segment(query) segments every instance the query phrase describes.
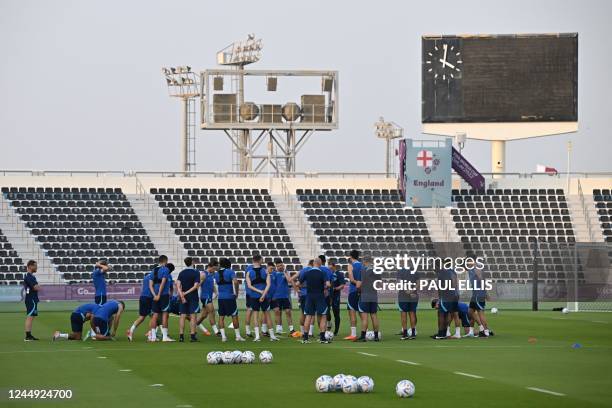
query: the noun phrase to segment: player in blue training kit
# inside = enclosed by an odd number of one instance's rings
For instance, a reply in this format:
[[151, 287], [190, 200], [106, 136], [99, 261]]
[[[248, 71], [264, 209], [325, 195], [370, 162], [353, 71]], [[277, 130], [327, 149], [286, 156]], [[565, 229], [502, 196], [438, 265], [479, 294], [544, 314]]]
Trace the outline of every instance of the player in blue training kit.
[[[328, 307], [325, 298], [325, 292], [330, 286], [330, 282], [327, 273], [321, 270], [321, 258], [315, 258], [313, 267], [304, 273], [299, 279], [300, 285], [305, 284], [307, 290], [304, 309], [304, 314], [306, 315], [305, 326], [309, 326], [318, 315], [320, 318], [319, 322], [320, 336], [319, 341], [324, 344], [328, 342], [325, 337], [327, 311]], [[309, 343], [309, 333], [304, 332], [302, 336], [302, 343]]]
[[[245, 274], [246, 278], [247, 286], [251, 293], [249, 297], [250, 304], [255, 322], [255, 337], [253, 341], [260, 342], [260, 311], [261, 313], [261, 321], [267, 325], [265, 313], [270, 309], [269, 299], [267, 296], [271, 286], [271, 280], [266, 267], [262, 265], [262, 257], [258, 254], [253, 256], [253, 264], [248, 266]], [[270, 326], [269, 331], [271, 340], [278, 340]]]
[[94, 314], [101, 306], [94, 303], [90, 303], [88, 304], [83, 304], [77, 307], [71, 314], [70, 320], [71, 322], [71, 333], [62, 333], [59, 331], [55, 331], [53, 337], [53, 341], [60, 340], [82, 340], [82, 335], [84, 322], [88, 321], [92, 318]]
[[[326, 330], [331, 330], [331, 287], [325, 290], [325, 298], [327, 306], [328, 306], [327, 310], [326, 319], [327, 325]], [[325, 273], [326, 277], [330, 282], [330, 284], [333, 284], [333, 273], [331, 269], [326, 265], [326, 255], [320, 255], [317, 257], [321, 260], [321, 264], [320, 269]]]
[[93, 270], [92, 274], [92, 278], [95, 290], [95, 294], [94, 303], [101, 305], [106, 303], [107, 297], [106, 278], [106, 274], [109, 269], [108, 262], [103, 260], [96, 263]]
[[208, 336], [212, 335], [203, 324], [204, 319], [207, 317], [215, 335], [220, 336], [219, 330], [216, 324], [215, 315], [215, 309], [213, 300], [216, 295], [217, 291], [214, 281], [214, 274], [218, 269], [219, 265], [218, 261], [215, 260], [208, 263], [206, 270], [200, 273], [200, 281], [201, 279], [200, 290], [201, 313], [197, 321], [197, 325], [207, 337]]
[[489, 329], [485, 314], [486, 306], [486, 291], [484, 288], [483, 269], [476, 267], [468, 270], [468, 278], [473, 289], [469, 306], [470, 312], [470, 316], [479, 324], [479, 330], [478, 337], [486, 338], [493, 334]]
[[458, 286], [457, 277], [454, 271], [451, 269], [442, 268], [438, 273], [437, 280], [439, 300], [438, 315], [438, 333], [431, 336], [434, 339], [439, 340], [446, 339], [450, 333], [446, 333], [451, 322], [453, 321], [458, 309]]
[[[402, 268], [398, 273], [398, 283], [403, 282], [402, 284], [411, 285], [404, 290], [398, 292], [398, 307], [400, 312], [401, 324], [402, 327], [401, 340], [414, 339], [416, 338], [417, 313], [417, 307], [419, 298], [418, 291], [418, 285], [420, 277], [419, 273], [412, 273], [408, 270]], [[410, 329], [408, 329], [408, 319], [410, 322]]]
[[196, 335], [197, 314], [199, 311], [199, 305], [198, 290], [200, 286], [200, 272], [193, 267], [193, 259], [187, 256], [184, 261], [187, 268], [181, 271], [178, 276], [176, 285], [180, 304], [179, 308], [180, 312], [179, 325], [179, 341], [184, 343], [184, 329], [186, 316], [189, 316], [190, 330], [190, 341], [194, 342], [198, 341]]
[[101, 306], [94, 312], [90, 322], [92, 330], [94, 329], [96, 340], [112, 340], [116, 335], [117, 328], [118, 328], [121, 316], [125, 309], [125, 305], [123, 301], [113, 300], [109, 300], [108, 302]]
[[361, 320], [361, 335], [353, 341], [366, 341], [366, 333], [368, 329], [369, 320], [371, 320], [374, 334], [374, 341], [380, 341], [379, 334], [379, 320], [377, 315], [378, 307], [378, 299], [377, 292], [374, 288], [374, 281], [378, 278], [371, 266], [371, 256], [365, 255], [363, 263], [360, 290], [360, 296], [358, 304], [358, 308]]
[[225, 332], [225, 317], [228, 316], [232, 318], [233, 327], [235, 331], [236, 341], [246, 341], [240, 335], [238, 315], [238, 309], [236, 300], [239, 292], [239, 285], [236, 277], [236, 273], [232, 270], [230, 260], [226, 258], [222, 258], [219, 262], [219, 271], [215, 272], [214, 279], [218, 288], [218, 305], [219, 323], [222, 341], [226, 343], [227, 339]]
[[167, 256], [161, 255], [158, 260], [159, 264], [151, 271], [152, 278], [149, 283], [149, 287], [153, 297], [152, 310], [153, 314], [150, 325], [149, 338], [148, 340], [153, 342], [157, 341], [156, 334], [159, 316], [162, 320], [162, 341], [167, 342], [175, 341], [168, 336], [168, 319], [170, 298], [172, 290], [172, 278]]
[[329, 268], [332, 273], [331, 280], [331, 286], [329, 289], [330, 294], [328, 303], [329, 307], [327, 316], [328, 322], [327, 321], [328, 327], [331, 327], [331, 314], [333, 311], [334, 323], [334, 336], [338, 335], [340, 324], [341, 322], [340, 313], [341, 293], [345, 286], [345, 277], [339, 266], [335, 262], [329, 261]]
[[298, 296], [298, 302], [301, 313], [300, 314], [300, 332], [296, 332], [293, 337], [301, 337], [306, 330], [308, 330], [309, 337], [313, 335], [314, 325], [310, 323], [309, 327], [304, 327], [306, 316], [304, 312], [305, 303], [307, 290], [305, 281], [301, 286], [298, 281], [304, 276], [306, 272], [312, 268], [314, 264], [314, 260], [309, 260], [308, 264], [303, 268], [296, 274], [291, 277], [291, 284], [293, 285], [294, 289]]
[[152, 315], [152, 310], [153, 296], [150, 287], [149, 283], [152, 278], [152, 273], [149, 273], [144, 276], [142, 284], [141, 293], [139, 299], [139, 314], [138, 318], [134, 321], [130, 328], [126, 330], [126, 335], [129, 341], [133, 341], [133, 336], [136, 329], [145, 319], [147, 317]]
[[349, 283], [349, 291], [347, 303], [347, 307], [350, 321], [350, 335], [344, 338], [346, 340], [356, 340], [357, 338], [356, 328], [357, 320], [357, 314], [361, 282], [361, 275], [362, 265], [359, 260], [360, 252], [357, 250], [352, 250], [349, 255], [347, 275]]
[[285, 266], [282, 260], [281, 258], [275, 259], [275, 269], [273, 273], [273, 292], [271, 306], [275, 313], [276, 332], [282, 334], [283, 330], [282, 321], [282, 312], [284, 312], [286, 316], [289, 330], [289, 334], [291, 337], [295, 333], [292, 316], [292, 308], [289, 289], [290, 291], [289, 283], [291, 279], [289, 273], [285, 270]]
[[40, 339], [33, 336], [31, 332], [34, 318], [39, 315], [37, 307], [39, 301], [38, 292], [40, 287], [34, 274], [37, 272], [37, 263], [33, 260], [29, 260], [27, 264], [27, 272], [25, 275], [23, 283], [24, 288], [26, 312], [27, 316], [25, 322], [25, 341], [35, 341]]

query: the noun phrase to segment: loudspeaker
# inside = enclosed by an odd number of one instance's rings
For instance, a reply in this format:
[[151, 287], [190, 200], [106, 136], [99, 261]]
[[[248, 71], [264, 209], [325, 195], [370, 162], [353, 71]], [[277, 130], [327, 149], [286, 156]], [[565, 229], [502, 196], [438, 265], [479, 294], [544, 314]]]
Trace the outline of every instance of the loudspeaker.
[[276, 91], [277, 87], [277, 77], [267, 77], [267, 91]]
[[223, 91], [224, 86], [223, 77], [218, 76], [213, 78], [213, 89], [216, 91]]

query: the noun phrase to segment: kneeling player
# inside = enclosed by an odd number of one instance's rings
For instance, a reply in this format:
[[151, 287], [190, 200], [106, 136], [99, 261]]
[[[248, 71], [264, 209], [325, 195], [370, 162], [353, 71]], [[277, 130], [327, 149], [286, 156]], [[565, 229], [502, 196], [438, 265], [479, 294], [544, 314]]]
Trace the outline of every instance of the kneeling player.
[[62, 333], [59, 331], [55, 331], [53, 337], [53, 341], [60, 340], [82, 340], [82, 335], [84, 322], [89, 321], [97, 310], [102, 306], [94, 303], [80, 305], [73, 311], [70, 318], [72, 333]]
[[125, 305], [123, 301], [114, 300], [110, 300], [95, 311], [91, 320], [91, 326], [94, 330], [96, 340], [111, 340], [115, 337], [122, 313], [125, 309]]

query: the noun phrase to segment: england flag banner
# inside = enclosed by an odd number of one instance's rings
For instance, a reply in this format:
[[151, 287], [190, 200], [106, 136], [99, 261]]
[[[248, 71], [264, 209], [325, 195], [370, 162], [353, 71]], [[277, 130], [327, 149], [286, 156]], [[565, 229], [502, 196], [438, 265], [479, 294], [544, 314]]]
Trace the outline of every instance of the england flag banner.
[[445, 207], [451, 205], [451, 183], [452, 147], [452, 140], [448, 138], [443, 141], [421, 141], [406, 139], [405, 148], [405, 171], [406, 205], [412, 207], [429, 207], [438, 206]]

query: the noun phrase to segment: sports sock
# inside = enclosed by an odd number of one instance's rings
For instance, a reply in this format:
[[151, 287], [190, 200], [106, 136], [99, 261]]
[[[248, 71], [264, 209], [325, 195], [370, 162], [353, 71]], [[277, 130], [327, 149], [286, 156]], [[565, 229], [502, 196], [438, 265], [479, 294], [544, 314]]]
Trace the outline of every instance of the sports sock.
[[408, 337], [408, 331], [407, 329], [403, 329], [402, 332], [404, 337]]
[[366, 331], [361, 331], [361, 335], [360, 336], [361, 338], [365, 338], [366, 336]]
[[223, 328], [220, 329], [222, 339], [226, 339], [225, 329]]
[[306, 340], [307, 342], [309, 334], [307, 332], [303, 332], [303, 336], [302, 334], [303, 340]]
[[215, 334], [216, 334], [220, 331], [219, 330], [216, 324], [211, 326], [213, 327], [212, 328]]
[[355, 337], [356, 335], [356, 327], [351, 327], [351, 336]]
[[309, 330], [309, 335], [312, 336], [314, 331], [314, 326], [315, 325], [311, 324]]
[[325, 341], [325, 334], [324, 332], [320, 332], [320, 335], [319, 336], [321, 341]]
[[480, 332], [484, 331], [484, 326], [483, 325], [479, 325], [479, 330]]
[[168, 337], [168, 328], [162, 327], [162, 330], [161, 328], [163, 339], [169, 338]]
[[261, 332], [263, 333], [267, 333], [268, 331], [267, 323], [266, 325], [264, 322], [261, 326]]
[[378, 331], [374, 331], [374, 338], [377, 339], [378, 339]]
[[460, 336], [461, 334], [460, 329], [461, 328], [457, 327], [455, 329], [455, 336]]
[[448, 328], [447, 327], [445, 336], [448, 337], [450, 336], [450, 329]]
[[305, 331], [305, 329], [303, 325], [300, 326], [300, 330], [303, 334]]
[[245, 325], [245, 329], [247, 336], [251, 334], [251, 329], [250, 325], [246, 324], [248, 325]]
[[238, 329], [234, 329], [235, 333], [235, 338], [237, 339], [241, 337], [240, 332], [240, 330]]
[[485, 329], [484, 331], [485, 335], [489, 336], [490, 332], [489, 333], [489, 329]]
[[136, 327], [133, 323], [130, 329], [131, 334], [132, 333], [136, 330]]
[[260, 333], [259, 328], [257, 325], [254, 329], [255, 334], [255, 338], [259, 338], [260, 337]]
[[411, 333], [412, 336], [416, 336], [416, 328], [412, 328], [410, 329]]
[[293, 325], [289, 325], [289, 331], [294, 331], [294, 326]]
[[473, 335], [473, 327], [470, 327], [469, 330], [469, 335]]
[[280, 325], [276, 325], [276, 332], [278, 332], [282, 331], [282, 326]]

